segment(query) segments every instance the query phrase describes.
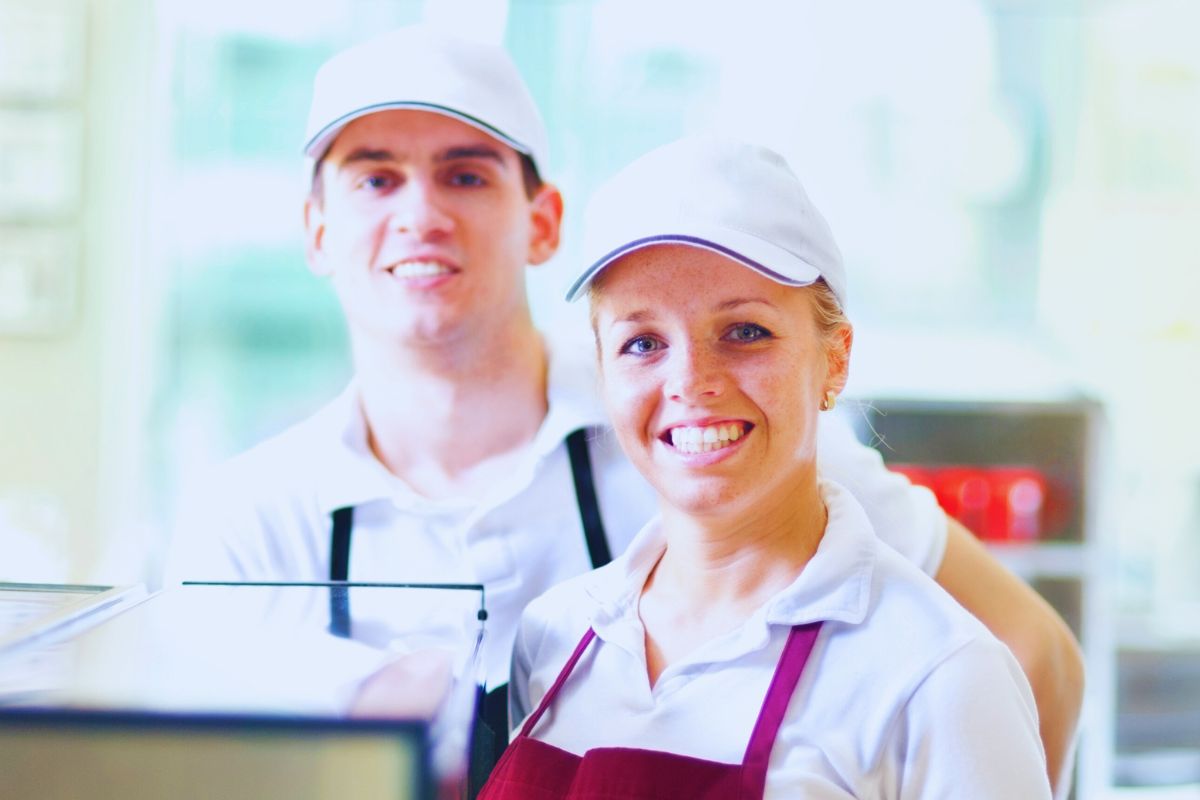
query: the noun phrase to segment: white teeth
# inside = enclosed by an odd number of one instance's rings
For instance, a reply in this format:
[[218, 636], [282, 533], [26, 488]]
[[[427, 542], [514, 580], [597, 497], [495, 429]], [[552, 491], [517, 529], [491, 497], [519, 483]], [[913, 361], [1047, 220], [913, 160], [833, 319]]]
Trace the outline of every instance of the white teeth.
[[448, 267], [438, 262], [430, 261], [410, 261], [397, 264], [391, 270], [394, 276], [400, 278], [428, 277], [447, 273], [451, 271]]
[[720, 449], [741, 438], [742, 434], [742, 426], [737, 422], [732, 424], [701, 427], [682, 426], [670, 429], [670, 435], [671, 443], [674, 448], [685, 453], [694, 453], [707, 452]]

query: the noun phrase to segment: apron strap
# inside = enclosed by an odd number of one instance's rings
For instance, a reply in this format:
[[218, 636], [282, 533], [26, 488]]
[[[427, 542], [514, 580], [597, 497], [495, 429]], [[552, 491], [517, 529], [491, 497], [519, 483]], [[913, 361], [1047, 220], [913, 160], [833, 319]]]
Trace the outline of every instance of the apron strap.
[[822, 623], [820, 621], [792, 627], [750, 738], [743, 761], [742, 778], [742, 796], [746, 798], [759, 798], [763, 796], [769, 760], [778, 732], [810, 655]]
[[587, 439], [588, 432], [586, 428], [580, 428], [569, 434], [566, 439], [577, 502], [583, 527], [592, 567], [597, 568], [609, 563], [612, 558], [602, 520], [595, 488]]
[[[353, 506], [337, 508], [332, 514], [333, 525], [332, 531], [329, 580], [345, 582], [348, 578], [350, 546], [353, 523]], [[344, 586], [330, 586], [330, 623], [329, 630], [333, 635], [349, 639], [351, 633], [351, 623], [348, 588]]]
[[349, 560], [354, 511], [352, 505], [334, 510], [331, 515], [333, 520], [329, 580], [334, 581], [348, 581]]
[[478, 693], [468, 768], [468, 787], [466, 798], [476, 798], [508, 745], [508, 685], [504, 684], [488, 692], [481, 686]]
[[540, 719], [567, 679], [586, 649], [595, 637], [595, 631], [589, 627], [553, 684], [543, 697], [537, 708], [525, 722], [519, 735], [523, 737], [529, 736], [533, 728]]

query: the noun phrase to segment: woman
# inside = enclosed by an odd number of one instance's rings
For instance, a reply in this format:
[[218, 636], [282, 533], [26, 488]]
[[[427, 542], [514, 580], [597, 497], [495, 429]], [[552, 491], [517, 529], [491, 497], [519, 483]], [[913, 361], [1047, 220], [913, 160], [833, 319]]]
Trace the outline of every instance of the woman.
[[595, 256], [569, 294], [590, 293], [605, 400], [622, 448], [659, 493], [661, 513], [614, 563], [555, 588], [527, 608], [517, 640], [512, 681], [515, 720], [530, 714], [481, 796], [487, 798], [831, 798], [1037, 798], [1050, 796], [1031, 692], [1016, 662], [1004, 647], [923, 574], [879, 542], [855, 499], [816, 470], [816, 415], [832, 407], [846, 380], [853, 331], [843, 315], [846, 276], [832, 234], [781, 157], [760, 147], [698, 138], [670, 144], [630, 165], [598, 193], [589, 210], [587, 252]]

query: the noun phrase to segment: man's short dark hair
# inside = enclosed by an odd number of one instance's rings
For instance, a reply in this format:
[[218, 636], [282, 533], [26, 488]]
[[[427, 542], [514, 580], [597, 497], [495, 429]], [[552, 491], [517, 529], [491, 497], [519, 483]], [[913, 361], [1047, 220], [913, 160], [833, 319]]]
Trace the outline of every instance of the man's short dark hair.
[[544, 182], [540, 176], [539, 172], [535, 163], [530, 155], [522, 153], [518, 153], [521, 165], [523, 184], [528, 199], [532, 200], [544, 185]]

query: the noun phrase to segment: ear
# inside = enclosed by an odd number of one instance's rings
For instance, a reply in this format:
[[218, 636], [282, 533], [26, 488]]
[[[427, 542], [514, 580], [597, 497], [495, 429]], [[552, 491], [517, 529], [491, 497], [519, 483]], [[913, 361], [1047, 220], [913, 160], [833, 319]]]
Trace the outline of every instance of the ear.
[[827, 372], [825, 384], [825, 389], [839, 395], [843, 391], [848, 380], [850, 357], [853, 341], [853, 327], [848, 322], [839, 326], [832, 336], [832, 340], [829, 344], [827, 351]]
[[558, 189], [550, 184], [544, 184], [531, 200], [530, 211], [531, 218], [530, 237], [527, 261], [530, 265], [540, 265], [549, 260], [558, 249], [563, 211], [563, 198]]
[[304, 206], [305, 248], [306, 258], [310, 271], [314, 274], [320, 276], [328, 276], [332, 271], [324, 252], [323, 247], [325, 231], [323, 206], [311, 195], [306, 200]]

